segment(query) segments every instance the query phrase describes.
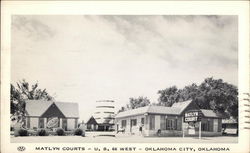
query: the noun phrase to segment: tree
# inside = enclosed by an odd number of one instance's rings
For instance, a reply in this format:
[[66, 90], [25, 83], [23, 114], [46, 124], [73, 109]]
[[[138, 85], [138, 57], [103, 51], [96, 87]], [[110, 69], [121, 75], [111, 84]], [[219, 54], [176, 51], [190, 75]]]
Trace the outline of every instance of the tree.
[[29, 83], [24, 80], [23, 80], [16, 83], [17, 88], [12, 84], [11, 83], [10, 94], [11, 118], [13, 120], [17, 120], [17, 122], [23, 122], [23, 121], [25, 114], [25, 100], [37, 100], [41, 99], [46, 100], [50, 100], [54, 99], [47, 93], [46, 89], [38, 89], [38, 83], [34, 83], [36, 84], [30, 86]]
[[119, 111], [118, 109], [118, 113], [123, 112], [126, 110], [124, 106], [123, 105], [120, 109]]
[[208, 107], [216, 112], [225, 114], [227, 117], [231, 116], [237, 119], [238, 119], [238, 90], [236, 86], [230, 84], [225, 82], [221, 79], [206, 78], [201, 84], [199, 90], [201, 91], [200, 96], [204, 98], [204, 100], [197, 103], [202, 108], [206, 108]]
[[238, 91], [237, 87], [226, 82], [225, 81], [224, 83], [222, 79], [213, 79], [211, 76], [210, 78], [206, 78], [198, 87], [196, 84], [193, 84], [186, 86], [182, 89], [178, 89], [175, 86], [167, 88], [163, 90], [159, 90], [158, 92], [159, 96], [159, 104], [162, 105], [166, 106], [170, 106], [174, 103], [182, 101], [191, 100], [195, 101], [198, 106], [202, 109], [211, 109], [215, 112], [223, 114], [227, 117], [231, 116], [237, 119], [238, 117]]
[[179, 91], [176, 86], [172, 86], [163, 90], [160, 90], [159, 89], [158, 94], [160, 94], [159, 98], [158, 100], [160, 105], [164, 106], [168, 106], [168, 107], [172, 106], [172, 104], [179, 101], [180, 96]]
[[126, 109], [125, 107], [120, 107], [122, 108], [118, 111], [119, 112], [117, 113], [122, 112], [126, 110], [135, 109], [137, 108], [146, 106], [150, 104], [150, 100], [146, 97], [141, 96], [137, 98], [129, 98], [129, 104], [126, 105]]

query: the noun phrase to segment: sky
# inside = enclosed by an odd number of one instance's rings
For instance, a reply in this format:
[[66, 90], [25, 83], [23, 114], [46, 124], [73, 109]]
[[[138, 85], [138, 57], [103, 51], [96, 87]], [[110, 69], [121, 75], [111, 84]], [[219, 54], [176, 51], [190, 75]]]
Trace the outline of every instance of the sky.
[[94, 113], [97, 100], [109, 99], [115, 101], [114, 105], [117, 110], [128, 103], [130, 97], [135, 97], [143, 96], [149, 98], [152, 103], [157, 101], [159, 96], [156, 91], [175, 85], [179, 88], [181, 88], [192, 83], [200, 84], [206, 77], [213, 77], [216, 79], [222, 79], [227, 82], [237, 86], [238, 82], [238, 29], [237, 16], [173, 16], [167, 15], [163, 16], [159, 15], [150, 16], [142, 15], [138, 16], [134, 15], [125, 16], [107, 15], [86, 16], [82, 15], [17, 15], [12, 16], [11, 61], [11, 84], [24, 79], [32, 84], [38, 82], [40, 88], [46, 88], [48, 92], [58, 101], [69, 102], [74, 102], [79, 103], [80, 119], [86, 121]]

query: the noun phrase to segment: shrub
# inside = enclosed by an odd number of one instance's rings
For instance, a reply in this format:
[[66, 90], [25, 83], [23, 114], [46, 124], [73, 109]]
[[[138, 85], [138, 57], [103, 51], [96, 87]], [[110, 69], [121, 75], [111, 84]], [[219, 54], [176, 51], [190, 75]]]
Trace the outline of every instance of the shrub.
[[19, 131], [17, 132], [19, 136], [28, 136], [28, 131], [25, 129], [22, 128], [17, 130]]
[[74, 135], [81, 136], [84, 132], [82, 129], [78, 128], [74, 131]]
[[47, 130], [45, 129], [40, 129], [37, 131], [37, 135], [40, 136], [47, 136], [48, 134]]
[[58, 136], [63, 136], [65, 132], [64, 133], [64, 129], [60, 128], [57, 128], [56, 132]]

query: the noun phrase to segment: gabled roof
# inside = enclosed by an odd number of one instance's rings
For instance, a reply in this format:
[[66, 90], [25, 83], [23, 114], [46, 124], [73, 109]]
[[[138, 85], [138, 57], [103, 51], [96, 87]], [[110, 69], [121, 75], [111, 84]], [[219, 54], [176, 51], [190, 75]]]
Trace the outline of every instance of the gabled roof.
[[221, 118], [221, 115], [216, 113], [211, 110], [204, 109], [200, 109], [204, 116], [206, 117], [217, 118]]
[[165, 106], [149, 106], [148, 111], [147, 109], [147, 113], [162, 114], [166, 114], [179, 115], [181, 112], [181, 108], [163, 107]]
[[179, 115], [181, 113], [181, 109], [179, 108], [174, 108], [162, 106], [144, 106], [146, 107], [142, 107], [135, 109], [129, 110], [122, 112], [118, 113], [116, 116], [116, 118], [127, 117], [127, 116], [142, 115], [147, 113], [158, 114], [162, 114]]
[[192, 100], [188, 100], [186, 101], [174, 103], [171, 107], [173, 109], [180, 109], [181, 113], [180, 111], [181, 114], [185, 109], [185, 107], [186, 109], [188, 105], [189, 106], [192, 102]]
[[74, 103], [60, 102], [55, 102], [56, 106], [58, 106], [58, 107], [66, 117], [79, 117], [79, 110], [78, 103]]
[[150, 106], [144, 106], [146, 107], [142, 107], [135, 109], [129, 110], [122, 112], [118, 113], [115, 117], [117, 118], [131, 116], [137, 115], [141, 115], [147, 113], [148, 110]]
[[130, 116], [145, 114], [145, 113], [160, 114], [178, 115], [180, 115], [185, 108], [189, 105], [190, 105], [192, 101], [190, 100], [188, 101], [187, 101], [176, 103], [173, 104], [172, 107], [158, 106], [148, 106], [142, 107], [135, 109], [129, 110], [122, 112], [118, 113], [116, 116], [116, 118], [118, 118]]
[[92, 124], [97, 125], [98, 124], [93, 116], [89, 117], [91, 118], [85, 123], [88, 124]]
[[38, 100], [26, 100], [26, 106], [25, 108], [27, 116], [41, 116], [49, 107], [53, 102], [52, 101]]
[[27, 116], [34, 116], [39, 117], [54, 103], [60, 110], [64, 115], [66, 117], [78, 118], [79, 116], [79, 111], [78, 104], [76, 103], [58, 102], [42, 100], [27, 100], [26, 103], [26, 112]]
[[[121, 112], [116, 115], [116, 118], [128, 117], [129, 116], [142, 115], [147, 113], [156, 114], [174, 115], [181, 115], [182, 113], [192, 102], [193, 101], [189, 100], [187, 101], [175, 103], [171, 106], [173, 107], [157, 106], [148, 106], [142, 107], [135, 109], [129, 110], [122, 112]], [[201, 109], [201, 110], [205, 117], [208, 117], [219, 118], [220, 116], [212, 111], [213, 110], [209, 110]]]

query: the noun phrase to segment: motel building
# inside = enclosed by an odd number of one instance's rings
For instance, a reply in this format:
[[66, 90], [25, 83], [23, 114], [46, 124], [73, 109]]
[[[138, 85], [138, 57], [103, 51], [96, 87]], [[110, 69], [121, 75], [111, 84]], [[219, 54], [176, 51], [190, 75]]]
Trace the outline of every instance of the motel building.
[[60, 127], [67, 131], [73, 130], [78, 127], [77, 126], [79, 117], [79, 111], [78, 104], [76, 103], [58, 102], [42, 100], [27, 100], [26, 102], [26, 106], [25, 111], [26, 109], [25, 118], [26, 116], [25, 124], [24, 126], [29, 129], [31, 129], [35, 130], [41, 128], [47, 128], [49, 127], [53, 129]]
[[[218, 136], [222, 135], [222, 119], [221, 115], [215, 113], [211, 110], [200, 109], [193, 101], [187, 101], [183, 102], [175, 103], [171, 107], [157, 106], [148, 106], [130, 110], [118, 113], [115, 118], [116, 131], [126, 133], [134, 135], [151, 136], [182, 136], [186, 137], [191, 136], [199, 136], [199, 128], [201, 125], [201, 136]], [[185, 113], [194, 110], [199, 112], [201, 122], [191, 122], [198, 117], [191, 118], [187, 118], [184, 123], [184, 115], [188, 113]]]

